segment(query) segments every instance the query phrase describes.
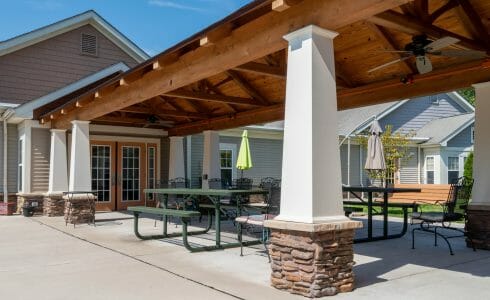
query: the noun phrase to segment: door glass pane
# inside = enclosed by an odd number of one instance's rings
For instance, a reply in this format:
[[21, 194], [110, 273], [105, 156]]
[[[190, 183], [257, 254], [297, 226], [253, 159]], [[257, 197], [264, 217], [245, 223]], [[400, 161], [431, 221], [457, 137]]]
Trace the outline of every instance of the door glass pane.
[[104, 145], [91, 145], [92, 177], [92, 190], [97, 192], [97, 202], [110, 202], [110, 166], [111, 162], [110, 153], [110, 146]]
[[123, 156], [122, 158], [123, 162], [122, 171], [122, 201], [138, 201], [140, 193], [139, 173], [140, 159], [140, 148], [132, 146], [123, 146], [122, 149]]

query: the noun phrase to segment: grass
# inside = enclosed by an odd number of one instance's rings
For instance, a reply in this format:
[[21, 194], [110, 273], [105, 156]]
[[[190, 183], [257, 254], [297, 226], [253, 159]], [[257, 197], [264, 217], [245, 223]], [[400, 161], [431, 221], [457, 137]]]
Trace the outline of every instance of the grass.
[[[443, 210], [442, 206], [438, 205], [424, 204], [420, 205], [418, 211], [421, 212], [427, 212], [431, 211], [442, 212]], [[389, 208], [388, 211], [388, 215], [391, 217], [398, 217], [402, 218], [403, 216], [403, 210], [400, 208]], [[363, 209], [363, 213], [367, 215], [367, 206], [361, 205], [348, 205], [351, 206], [356, 207], [360, 207]], [[382, 209], [383, 208], [379, 207], [374, 207], [373, 210], [373, 214], [376, 214], [378, 211], [381, 215]]]

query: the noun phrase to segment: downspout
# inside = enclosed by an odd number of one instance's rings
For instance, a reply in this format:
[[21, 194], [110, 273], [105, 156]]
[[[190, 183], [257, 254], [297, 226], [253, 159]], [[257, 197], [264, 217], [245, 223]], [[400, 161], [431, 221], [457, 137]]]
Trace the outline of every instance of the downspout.
[[418, 184], [421, 184], [421, 147], [419, 143], [417, 146], [417, 152], [418, 150], [417, 157], [417, 167], [418, 173], [417, 171], [418, 179]]
[[12, 109], [8, 109], [2, 114], [1, 118], [3, 122], [3, 201], [4, 203], [8, 203], [8, 179], [7, 175], [8, 169], [8, 133], [7, 124], [8, 120], [13, 113]]
[[[350, 136], [347, 140], [347, 185], [350, 186], [350, 170], [351, 152], [351, 139]], [[347, 193], [347, 198], [350, 199], [350, 193]]]

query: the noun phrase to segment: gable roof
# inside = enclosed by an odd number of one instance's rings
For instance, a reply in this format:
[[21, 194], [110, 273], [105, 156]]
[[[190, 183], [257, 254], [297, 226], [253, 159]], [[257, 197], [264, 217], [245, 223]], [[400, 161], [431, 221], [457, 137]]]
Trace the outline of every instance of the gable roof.
[[41, 97], [23, 104], [15, 108], [16, 116], [20, 118], [27, 118], [29, 119], [33, 117], [33, 111], [42, 106], [45, 106], [54, 101], [57, 101], [66, 97], [75, 97], [77, 94], [82, 93], [89, 89], [95, 85], [99, 85], [113, 77], [114, 74], [121, 74], [130, 68], [122, 62], [120, 62], [99, 71], [61, 88]]
[[135, 60], [140, 63], [148, 59], [149, 55], [140, 48], [124, 35], [94, 11], [90, 10], [79, 14], [18, 36], [0, 42], [0, 56], [2, 56], [43, 41], [53, 37], [86, 25], [91, 25]]
[[420, 138], [429, 138], [429, 140], [423, 144], [427, 145], [439, 145], [446, 146], [447, 142], [469, 126], [474, 123], [475, 117], [474, 113], [467, 113], [464, 114], [433, 120], [417, 131], [416, 136]]

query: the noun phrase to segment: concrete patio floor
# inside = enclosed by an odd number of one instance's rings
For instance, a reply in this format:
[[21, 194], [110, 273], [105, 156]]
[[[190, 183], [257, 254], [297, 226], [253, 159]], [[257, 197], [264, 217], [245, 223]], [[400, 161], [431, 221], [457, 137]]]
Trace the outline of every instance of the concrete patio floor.
[[[181, 244], [181, 239], [141, 241], [134, 236], [132, 219], [114, 220], [110, 218], [129, 217], [120, 213], [97, 214], [97, 227], [87, 225], [65, 226], [63, 218], [32, 217], [27, 219], [21, 216], [0, 217], [0, 231], [2, 235], [0, 242], [0, 299], [137, 299], [161, 297], [168, 299], [304, 299], [269, 287], [270, 268], [265, 254], [260, 246], [245, 249], [245, 257], [239, 257], [239, 248], [203, 253], [189, 253]], [[455, 255], [451, 256], [446, 246], [433, 247], [432, 236], [423, 235], [417, 236], [417, 250], [411, 250], [411, 234], [399, 239], [355, 245], [355, 258], [356, 290], [351, 293], [336, 295], [334, 299], [443, 299], [486, 299], [490, 282], [490, 251], [473, 251], [465, 247], [463, 239], [453, 239]], [[142, 233], [161, 233], [161, 221], [155, 228], [153, 219], [142, 218]], [[213, 231], [202, 237], [192, 237], [190, 241], [199, 244], [211, 244], [214, 235]], [[223, 241], [232, 240], [236, 237], [231, 233], [223, 233]], [[400, 223], [396, 220], [390, 223], [395, 232]], [[181, 230], [180, 226], [169, 226], [174, 230]]]

